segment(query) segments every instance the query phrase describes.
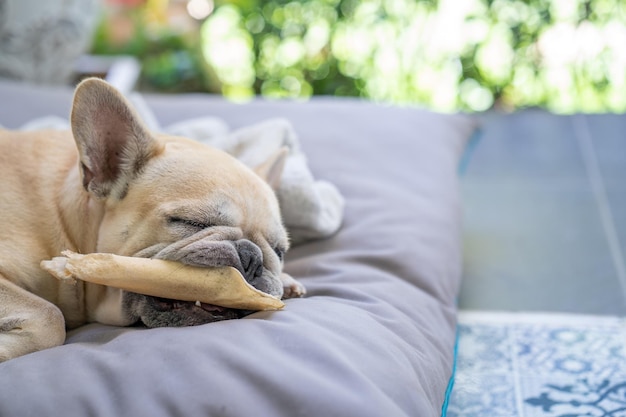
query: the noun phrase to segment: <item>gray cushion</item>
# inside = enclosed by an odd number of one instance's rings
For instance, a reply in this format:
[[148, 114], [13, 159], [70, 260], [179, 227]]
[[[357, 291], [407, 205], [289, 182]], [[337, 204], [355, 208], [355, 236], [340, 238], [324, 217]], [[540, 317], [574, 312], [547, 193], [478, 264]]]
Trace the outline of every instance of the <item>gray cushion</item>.
[[[234, 128], [274, 117], [285, 117], [294, 124], [315, 177], [335, 183], [346, 198], [345, 223], [334, 237], [294, 247], [286, 257], [286, 271], [302, 281], [310, 291], [307, 298], [288, 301], [285, 311], [256, 313], [246, 318], [189, 328], [114, 328], [93, 323], [70, 333], [67, 345], [12, 360], [0, 365], [0, 415], [129, 416], [439, 416], [452, 369], [456, 309], [455, 302], [461, 274], [460, 211], [456, 168], [465, 143], [475, 126], [465, 117], [376, 105], [353, 99], [317, 99], [306, 103], [257, 101], [244, 105], [229, 104], [214, 96], [148, 96], [148, 102], [163, 125], [193, 117], [211, 115], [222, 117]], [[0, 125], [16, 127], [28, 119], [48, 114], [67, 115], [72, 92], [34, 89], [0, 82], [0, 96], [12, 106], [0, 106]]]

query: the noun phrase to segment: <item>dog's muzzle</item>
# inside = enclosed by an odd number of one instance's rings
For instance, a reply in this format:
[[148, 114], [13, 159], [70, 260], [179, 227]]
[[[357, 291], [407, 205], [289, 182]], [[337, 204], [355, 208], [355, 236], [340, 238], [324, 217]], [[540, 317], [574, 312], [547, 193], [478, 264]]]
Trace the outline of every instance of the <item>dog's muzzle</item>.
[[236, 268], [251, 285], [260, 290], [275, 295], [275, 290], [266, 284], [264, 278], [268, 278], [264, 269], [263, 254], [260, 248], [250, 240], [244, 239], [233, 241], [218, 241], [202, 239], [191, 243], [174, 251], [168, 247], [155, 254], [152, 258], [171, 260], [198, 267], [217, 267], [228, 266]]
[[[264, 267], [263, 253], [259, 246], [247, 239], [227, 240], [213, 240], [210, 235], [196, 239], [188, 239], [165, 246], [155, 246], [139, 252], [134, 256], [149, 257], [174, 261], [194, 266], [203, 267], [216, 267], [229, 266], [238, 269], [247, 281], [253, 286], [263, 292], [279, 297], [283, 295], [283, 287], [279, 277]], [[148, 327], [181, 326], [197, 325], [210, 322], [243, 317], [252, 312], [226, 308], [209, 304], [188, 302], [129, 293], [125, 296], [127, 308], [135, 312]]]

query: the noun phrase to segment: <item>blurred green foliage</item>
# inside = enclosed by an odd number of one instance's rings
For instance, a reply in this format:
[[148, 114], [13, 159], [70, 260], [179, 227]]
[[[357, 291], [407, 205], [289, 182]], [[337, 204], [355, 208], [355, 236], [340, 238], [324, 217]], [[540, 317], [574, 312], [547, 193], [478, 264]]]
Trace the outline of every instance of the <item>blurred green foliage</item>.
[[131, 55], [137, 57], [142, 65], [142, 70], [139, 88], [146, 90], [152, 90], [175, 93], [180, 92], [210, 91], [213, 84], [211, 80], [211, 70], [204, 59], [197, 34], [186, 32], [181, 32], [167, 25], [154, 25], [148, 21], [146, 8], [141, 8], [125, 10], [122, 17], [124, 26], [130, 26], [132, 30], [127, 39], [117, 40], [112, 33], [112, 26], [119, 24], [119, 20], [110, 21], [106, 16], [96, 30], [92, 44], [91, 53], [105, 55]]
[[621, 0], [236, 0], [215, 0], [215, 11], [200, 25], [196, 39], [178, 44], [166, 38], [158, 39], [160, 46], [155, 49], [144, 37], [142, 47], [128, 50], [143, 59], [146, 81], [155, 88], [213, 91], [234, 99], [244, 99], [259, 94], [270, 97], [304, 98], [318, 94], [362, 97], [399, 104], [416, 104], [443, 111], [481, 111], [494, 107], [509, 109], [539, 106], [561, 113], [584, 112], [626, 111], [626, 4]]

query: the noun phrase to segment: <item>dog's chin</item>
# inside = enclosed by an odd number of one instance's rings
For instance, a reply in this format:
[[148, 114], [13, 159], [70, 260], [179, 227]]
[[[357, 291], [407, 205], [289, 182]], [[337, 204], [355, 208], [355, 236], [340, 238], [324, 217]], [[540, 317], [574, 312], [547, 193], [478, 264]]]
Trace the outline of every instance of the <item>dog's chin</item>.
[[137, 317], [145, 326], [150, 328], [165, 327], [174, 327], [195, 326], [218, 321], [236, 319], [243, 317], [251, 313], [251, 311], [227, 308], [205, 303], [198, 303], [155, 297], [132, 293], [125, 293], [125, 307], [133, 316]]

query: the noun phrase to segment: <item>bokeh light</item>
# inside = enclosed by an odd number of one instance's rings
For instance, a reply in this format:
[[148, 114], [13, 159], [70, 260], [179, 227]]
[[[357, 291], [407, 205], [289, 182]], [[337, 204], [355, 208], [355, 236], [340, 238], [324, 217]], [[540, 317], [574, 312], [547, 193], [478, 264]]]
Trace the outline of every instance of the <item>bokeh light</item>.
[[494, 107], [508, 110], [538, 106], [560, 113], [626, 111], [626, 2], [619, 0], [231, 0], [177, 0], [186, 2], [187, 10], [194, 19], [200, 19], [199, 38], [186, 44], [188, 50], [199, 49], [203, 62], [194, 66], [205, 83], [195, 83], [233, 99], [246, 99], [258, 94], [270, 97], [306, 98], [316, 94], [357, 96], [398, 104], [423, 106], [442, 111], [482, 111]]

